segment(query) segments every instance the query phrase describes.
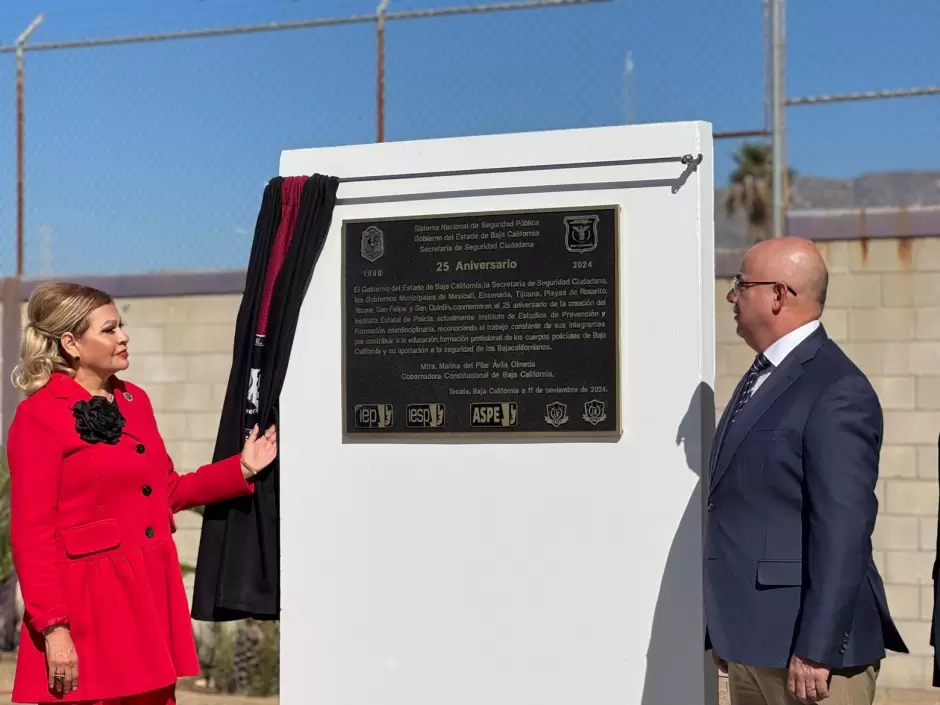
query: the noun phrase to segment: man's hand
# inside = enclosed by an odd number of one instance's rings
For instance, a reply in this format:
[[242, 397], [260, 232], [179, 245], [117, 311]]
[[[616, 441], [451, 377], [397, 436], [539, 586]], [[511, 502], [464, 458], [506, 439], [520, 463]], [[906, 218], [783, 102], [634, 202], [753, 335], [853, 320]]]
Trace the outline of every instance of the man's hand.
[[788, 684], [789, 691], [794, 698], [807, 705], [821, 701], [829, 696], [828, 681], [830, 670], [825, 666], [804, 660], [796, 655], [792, 655], [789, 663]]
[[713, 660], [719, 672], [723, 675], [727, 675], [728, 671], [728, 666], [727, 662], [720, 658], [712, 648], [711, 654]]

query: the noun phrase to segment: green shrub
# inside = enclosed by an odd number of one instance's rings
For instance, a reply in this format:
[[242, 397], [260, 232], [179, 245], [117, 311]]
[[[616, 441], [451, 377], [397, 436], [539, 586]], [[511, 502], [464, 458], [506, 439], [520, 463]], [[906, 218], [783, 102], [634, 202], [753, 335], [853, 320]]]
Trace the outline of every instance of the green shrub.
[[10, 538], [10, 477], [6, 459], [5, 449], [0, 446], [0, 582], [5, 581], [14, 571]]
[[205, 678], [210, 689], [218, 692], [258, 696], [276, 695], [279, 691], [279, 629], [277, 623], [256, 621], [251, 619], [225, 624], [212, 624], [197, 633], [197, 644]]

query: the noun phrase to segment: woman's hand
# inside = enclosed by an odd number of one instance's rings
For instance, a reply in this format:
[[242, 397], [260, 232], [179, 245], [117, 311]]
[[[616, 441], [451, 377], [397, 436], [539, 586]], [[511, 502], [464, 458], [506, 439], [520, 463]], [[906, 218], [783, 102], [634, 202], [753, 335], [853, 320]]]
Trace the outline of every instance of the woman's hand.
[[64, 695], [78, 690], [78, 658], [69, 632], [66, 627], [56, 627], [45, 635], [45, 648], [47, 664], [49, 690], [59, 694]]
[[267, 467], [277, 456], [277, 437], [275, 425], [270, 426], [263, 435], [259, 437], [259, 428], [256, 423], [245, 443], [241, 456], [241, 463], [243, 476], [248, 479]]

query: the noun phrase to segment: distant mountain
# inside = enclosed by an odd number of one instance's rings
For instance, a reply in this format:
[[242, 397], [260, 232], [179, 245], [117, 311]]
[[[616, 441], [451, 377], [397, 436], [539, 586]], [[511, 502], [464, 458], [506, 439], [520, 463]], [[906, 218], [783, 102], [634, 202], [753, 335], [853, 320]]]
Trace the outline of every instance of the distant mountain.
[[[862, 208], [940, 205], [940, 171], [904, 171], [866, 174], [852, 179], [828, 179], [809, 176], [798, 176], [791, 185], [793, 210], [812, 209], [857, 209]], [[732, 219], [726, 215], [725, 204], [728, 188], [724, 187], [716, 190], [715, 205], [716, 249], [748, 247], [753, 241], [753, 236], [748, 230], [744, 216], [738, 212]]]

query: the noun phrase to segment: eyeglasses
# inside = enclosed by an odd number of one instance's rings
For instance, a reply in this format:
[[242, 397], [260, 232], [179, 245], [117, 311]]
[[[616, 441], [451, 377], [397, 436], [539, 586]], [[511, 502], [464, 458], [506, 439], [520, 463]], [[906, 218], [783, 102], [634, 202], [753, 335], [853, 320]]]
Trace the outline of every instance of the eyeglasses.
[[797, 297], [797, 292], [791, 287], [783, 282], [769, 281], [742, 281], [739, 276], [735, 276], [732, 280], [732, 284], [731, 289], [738, 297], [742, 291], [755, 286], [774, 286], [781, 285], [785, 286], [788, 292]]

